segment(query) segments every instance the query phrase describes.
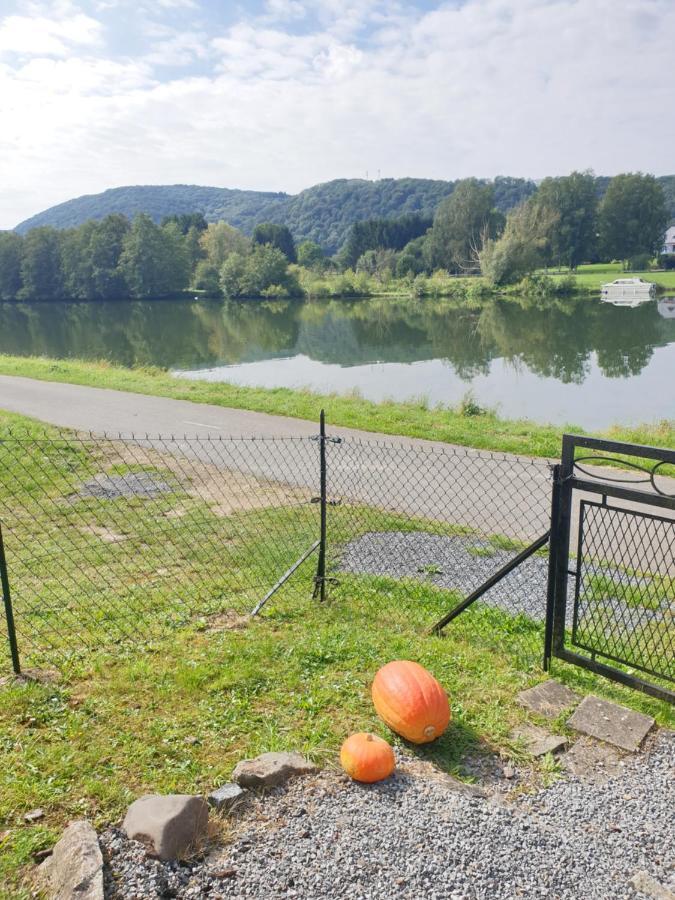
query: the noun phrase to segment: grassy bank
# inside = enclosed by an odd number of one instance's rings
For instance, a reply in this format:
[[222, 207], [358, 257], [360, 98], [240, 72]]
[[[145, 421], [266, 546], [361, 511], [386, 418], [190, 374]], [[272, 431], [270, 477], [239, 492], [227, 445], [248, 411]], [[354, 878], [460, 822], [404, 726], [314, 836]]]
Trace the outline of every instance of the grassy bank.
[[[554, 760], [533, 763], [509, 734], [529, 718], [515, 700], [517, 691], [540, 680], [541, 625], [493, 609], [462, 616], [441, 640], [425, 633], [431, 622], [456, 599], [452, 592], [421, 583], [412, 604], [405, 584], [388, 579], [343, 575], [324, 605], [311, 602], [313, 565], [308, 562], [256, 620], [241, 615], [270, 576], [270, 559], [282, 570], [279, 547], [293, 556], [317, 535], [314, 505], [223, 512], [201, 496], [172, 494], [149, 500], [107, 500], [105, 506], [77, 490], [94, 472], [109, 471], [111, 460], [81, 444], [58, 450], [35, 446], [17, 459], [0, 443], [0, 465], [17, 467], [0, 482], [0, 499], [10, 547], [20, 546], [30, 579], [14, 579], [16, 615], [21, 627], [58, 629], [56, 646], [43, 652], [38, 640], [29, 661], [44, 671], [53, 663], [55, 650], [71, 649], [52, 678], [0, 685], [0, 898], [28, 900], [34, 853], [52, 844], [68, 820], [87, 817], [100, 827], [119, 821], [128, 802], [147, 792], [203, 793], [228, 779], [237, 760], [265, 751], [296, 748], [325, 766], [335, 766], [340, 744], [351, 731], [370, 730], [393, 739], [374, 714], [368, 688], [377, 669], [392, 658], [414, 658], [432, 670], [449, 690], [453, 711], [452, 726], [439, 741], [413, 752], [460, 776], [470, 756], [495, 753], [529, 767], [535, 784], [556, 776]], [[592, 691], [646, 711], [668, 725], [671, 711], [660, 703], [583, 672], [556, 664], [554, 675], [580, 691]], [[229, 554], [230, 564], [205, 569], [191, 522]], [[18, 425], [33, 437], [44, 433], [41, 424], [0, 412], [0, 439]], [[205, 596], [190, 595], [191, 573], [186, 567], [199, 565], [211, 580]], [[157, 570], [158, 554], [167, 553], [167, 533], [185, 552]], [[132, 611], [139, 616], [127, 640], [109, 641]], [[105, 582], [92, 589], [93, 568], [81, 566], [84, 557], [106, 572]], [[23, 814], [36, 807], [44, 809], [45, 817], [30, 826]], [[398, 529], [399, 519], [381, 511], [382, 528]], [[79, 653], [86, 635], [97, 645], [89, 654]], [[152, 467], [164, 480], [173, 477], [158, 461]], [[537, 653], [529, 662], [523, 650], [534, 643]], [[176, 611], [179, 596], [181, 615], [164, 616], [167, 606]], [[74, 634], [66, 614], [75, 615], [78, 634]], [[129, 464], [116, 461], [115, 471], [128, 471]], [[78, 554], [59, 552], [77, 544]], [[563, 717], [551, 727], [566, 730]], [[113, 523], [116, 539], [103, 529]]]
[[[675, 291], [675, 270], [665, 271], [648, 271], [626, 272], [620, 263], [600, 263], [579, 266], [574, 275], [576, 288], [580, 291], [586, 291], [599, 292], [602, 284], [624, 277], [637, 277], [656, 284], [665, 291], [671, 293]], [[569, 272], [558, 273], [550, 269], [548, 274], [555, 279], [569, 276]]]
[[[584, 432], [573, 424], [563, 427], [537, 424], [526, 420], [505, 420], [489, 412], [478, 412], [470, 403], [459, 409], [430, 407], [424, 402], [391, 402], [375, 403], [356, 396], [324, 395], [284, 388], [267, 389], [179, 379], [162, 370], [142, 368], [132, 369], [105, 363], [0, 355], [0, 373], [178, 399], [317, 421], [320, 407], [325, 407], [330, 424], [386, 434], [432, 439], [476, 448], [550, 457], [559, 456], [561, 435], [565, 431]], [[675, 444], [675, 421], [635, 427], [616, 427], [605, 433], [615, 439], [671, 447]]]

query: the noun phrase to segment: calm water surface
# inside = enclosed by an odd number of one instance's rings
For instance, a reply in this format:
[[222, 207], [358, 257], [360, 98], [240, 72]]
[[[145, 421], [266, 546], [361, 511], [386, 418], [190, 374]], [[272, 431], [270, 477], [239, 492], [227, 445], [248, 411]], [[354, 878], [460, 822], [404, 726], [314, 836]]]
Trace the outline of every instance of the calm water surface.
[[228, 302], [179, 300], [97, 303], [0, 304], [0, 352], [62, 358], [107, 359], [127, 365], [156, 365], [172, 369], [177, 376], [258, 386], [306, 387], [319, 391], [358, 392], [373, 400], [426, 398], [430, 404], [457, 404], [469, 389], [479, 404], [497, 408], [501, 416], [603, 428], [615, 422], [636, 423], [675, 417], [675, 300], [651, 301], [634, 309], [615, 307], [592, 298], [551, 302], [541, 309], [525, 301], [492, 301], [475, 310], [449, 302], [372, 300], [316, 302]]

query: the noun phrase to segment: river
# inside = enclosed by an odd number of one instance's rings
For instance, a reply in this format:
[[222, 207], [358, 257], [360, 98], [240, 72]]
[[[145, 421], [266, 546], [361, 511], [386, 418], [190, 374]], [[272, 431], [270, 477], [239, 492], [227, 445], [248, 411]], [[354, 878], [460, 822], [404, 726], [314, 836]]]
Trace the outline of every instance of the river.
[[675, 299], [651, 301], [636, 308], [618, 308], [594, 298], [566, 298], [538, 305], [526, 300], [493, 300], [472, 308], [454, 301], [369, 299], [325, 302], [168, 300], [79, 303], [61, 302], [0, 305], [0, 353], [111, 361], [126, 365], [160, 366], [172, 370], [176, 376], [267, 387], [280, 386], [344, 393], [355, 391], [372, 400], [420, 400], [431, 405], [456, 404], [470, 391], [479, 405], [494, 408], [501, 416], [603, 429], [614, 423], [652, 422], [675, 416]]

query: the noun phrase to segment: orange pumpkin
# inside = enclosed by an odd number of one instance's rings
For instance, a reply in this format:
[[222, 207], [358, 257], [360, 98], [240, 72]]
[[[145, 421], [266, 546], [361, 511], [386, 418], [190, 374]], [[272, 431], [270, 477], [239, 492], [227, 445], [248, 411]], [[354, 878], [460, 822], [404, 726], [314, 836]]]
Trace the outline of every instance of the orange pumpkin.
[[387, 741], [373, 734], [367, 733], [356, 733], [345, 740], [341, 748], [340, 759], [343, 769], [354, 780], [366, 783], [373, 783], [384, 779], [393, 773], [395, 766], [395, 759], [393, 750]]
[[377, 714], [392, 730], [412, 743], [419, 744], [430, 742], [442, 734], [448, 726], [451, 716], [447, 694], [441, 685], [424, 667], [413, 661], [392, 661], [384, 666], [377, 672], [372, 687], [372, 698]]

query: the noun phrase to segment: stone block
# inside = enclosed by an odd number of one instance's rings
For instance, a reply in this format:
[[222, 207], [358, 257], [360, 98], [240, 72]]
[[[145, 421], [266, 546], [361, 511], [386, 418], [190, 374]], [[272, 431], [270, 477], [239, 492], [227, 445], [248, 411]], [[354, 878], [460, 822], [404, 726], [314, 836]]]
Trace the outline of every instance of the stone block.
[[533, 712], [548, 718], [555, 718], [570, 707], [577, 703], [579, 698], [577, 694], [563, 684], [550, 679], [518, 694], [516, 699], [520, 704]]
[[128, 810], [122, 827], [128, 837], [145, 845], [149, 855], [165, 860], [184, 859], [197, 849], [207, 835], [209, 810], [206, 802], [202, 797], [187, 795], [146, 795], [133, 802]]
[[237, 764], [233, 773], [233, 780], [243, 788], [270, 788], [284, 783], [291, 778], [316, 772], [319, 768], [296, 752], [270, 752], [261, 755], [251, 760], [244, 760]]
[[207, 801], [210, 806], [220, 812], [228, 812], [239, 802], [246, 796], [246, 791], [237, 784], [228, 783], [213, 791], [207, 796]]
[[569, 740], [564, 736], [551, 734], [544, 729], [536, 726], [528, 725], [524, 725], [514, 731], [512, 737], [523, 739], [527, 752], [534, 757], [540, 757], [548, 753], [555, 753], [566, 749]]
[[70, 824], [54, 847], [52, 854], [39, 867], [40, 878], [44, 885], [49, 900], [104, 900], [103, 871], [103, 861], [96, 832], [90, 823], [81, 819]]
[[653, 718], [589, 694], [581, 703], [568, 721], [568, 725], [578, 731], [627, 751], [634, 752], [638, 750], [642, 742], [655, 723]]

